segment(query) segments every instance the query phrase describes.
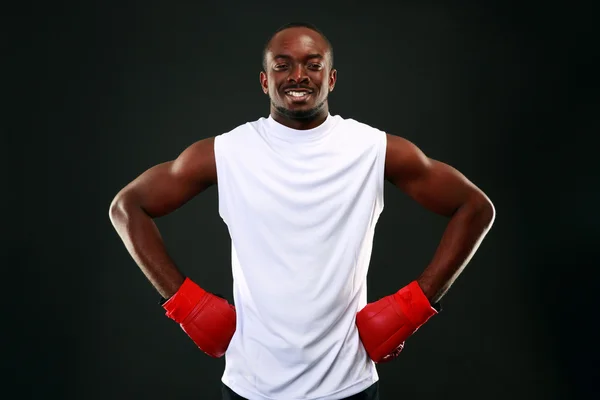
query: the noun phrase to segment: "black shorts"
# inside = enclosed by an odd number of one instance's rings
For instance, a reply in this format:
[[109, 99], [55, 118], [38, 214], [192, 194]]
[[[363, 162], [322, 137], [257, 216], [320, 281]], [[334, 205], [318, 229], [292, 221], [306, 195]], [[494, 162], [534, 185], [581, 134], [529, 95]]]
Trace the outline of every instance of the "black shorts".
[[[344, 400], [379, 400], [379, 382], [375, 382], [374, 384], [359, 393], [343, 399]], [[247, 400], [237, 394], [228, 387], [222, 383], [222, 400]]]

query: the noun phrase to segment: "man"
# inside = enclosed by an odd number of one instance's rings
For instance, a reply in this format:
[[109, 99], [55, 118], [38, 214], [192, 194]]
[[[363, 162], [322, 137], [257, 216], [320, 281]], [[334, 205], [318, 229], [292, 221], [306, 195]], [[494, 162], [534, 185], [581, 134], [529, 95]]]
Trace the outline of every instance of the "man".
[[[441, 309], [437, 305], [473, 255], [494, 221], [495, 209], [485, 194], [454, 168], [427, 157], [411, 142], [361, 123], [329, 114], [328, 95], [334, 88], [337, 76], [333, 64], [333, 49], [324, 35], [311, 24], [289, 24], [279, 29], [266, 44], [260, 82], [271, 103], [269, 117], [241, 125], [230, 132], [196, 142], [182, 152], [177, 159], [150, 168], [118, 193], [110, 207], [110, 219], [137, 264], [164, 299], [166, 314], [177, 322], [202, 351], [216, 358], [225, 355], [226, 365], [222, 379], [224, 399], [379, 399], [376, 364], [397, 358], [406, 340]], [[432, 212], [449, 217], [449, 222], [431, 262], [415, 280], [399, 288], [398, 292], [366, 305], [366, 281], [375, 227], [383, 206], [383, 188], [385, 178]], [[153, 219], [172, 212], [213, 184], [218, 184], [219, 212], [231, 235], [235, 307], [184, 276], [169, 257]]]

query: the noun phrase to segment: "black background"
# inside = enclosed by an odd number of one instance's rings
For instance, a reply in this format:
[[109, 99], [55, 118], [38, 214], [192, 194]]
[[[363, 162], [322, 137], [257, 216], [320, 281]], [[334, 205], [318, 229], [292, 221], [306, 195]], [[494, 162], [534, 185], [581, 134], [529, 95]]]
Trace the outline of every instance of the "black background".
[[[441, 396], [471, 399], [570, 399], [598, 397], [597, 305], [599, 220], [596, 207], [600, 200], [595, 136], [600, 132], [597, 71], [594, 64], [598, 54], [597, 17], [593, 3], [509, 2], [367, 2], [195, 2], [125, 1], [120, 3], [66, 2], [29, 3], [5, 15], [7, 31], [5, 90], [3, 149], [5, 168], [4, 285], [6, 325], [3, 329], [3, 378], [17, 386], [17, 398], [104, 399], [217, 399], [224, 362], [202, 354], [157, 304], [157, 295], [127, 253], [108, 220], [108, 205], [118, 190], [150, 166], [176, 157], [189, 144], [268, 114], [268, 101], [258, 83], [262, 46], [272, 31], [288, 21], [310, 21], [325, 31], [334, 46], [338, 83], [330, 98], [330, 113], [359, 120], [413, 141], [430, 156], [455, 166], [485, 191], [497, 207], [496, 223], [467, 269], [444, 298], [445, 310], [410, 339], [400, 359], [379, 367], [382, 399], [437, 399]], [[386, 185], [386, 207], [378, 225], [369, 277], [369, 302], [395, 291], [417, 276], [432, 257], [446, 221], [419, 208], [394, 187]], [[171, 254], [183, 271], [207, 289], [231, 297], [230, 244], [226, 228], [217, 213], [216, 188], [212, 188], [176, 212], [157, 221]]]

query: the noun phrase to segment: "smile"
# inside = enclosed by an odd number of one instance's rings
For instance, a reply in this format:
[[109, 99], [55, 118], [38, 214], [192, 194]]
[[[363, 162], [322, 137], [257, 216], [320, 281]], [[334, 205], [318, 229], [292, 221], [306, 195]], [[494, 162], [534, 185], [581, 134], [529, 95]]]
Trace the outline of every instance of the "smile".
[[287, 96], [292, 99], [300, 101], [305, 100], [313, 93], [309, 91], [306, 91], [290, 90], [285, 92], [286, 96]]

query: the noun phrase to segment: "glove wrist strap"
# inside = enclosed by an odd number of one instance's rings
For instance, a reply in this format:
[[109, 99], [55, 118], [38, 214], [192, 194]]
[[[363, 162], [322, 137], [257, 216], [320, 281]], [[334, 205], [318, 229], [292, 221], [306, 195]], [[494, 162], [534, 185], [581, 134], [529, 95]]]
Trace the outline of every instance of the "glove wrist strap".
[[432, 306], [419, 285], [416, 280], [415, 280], [394, 294], [394, 298], [401, 313], [405, 315], [413, 324], [417, 328], [422, 325], [434, 315], [438, 314], [438, 311]]
[[166, 312], [166, 316], [172, 319], [178, 323], [182, 322], [198, 303], [206, 294], [206, 292], [190, 279], [186, 277], [183, 283], [175, 294], [162, 305]]

